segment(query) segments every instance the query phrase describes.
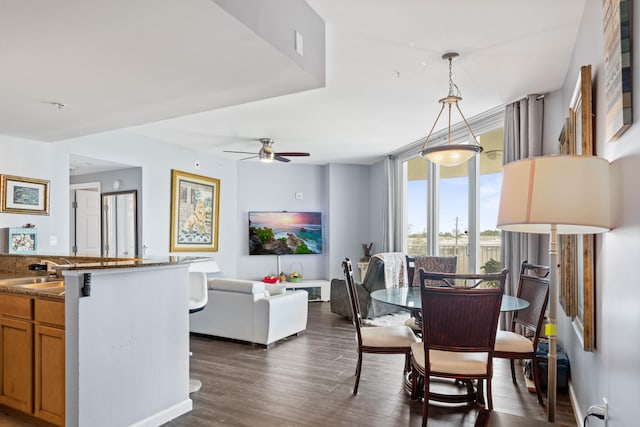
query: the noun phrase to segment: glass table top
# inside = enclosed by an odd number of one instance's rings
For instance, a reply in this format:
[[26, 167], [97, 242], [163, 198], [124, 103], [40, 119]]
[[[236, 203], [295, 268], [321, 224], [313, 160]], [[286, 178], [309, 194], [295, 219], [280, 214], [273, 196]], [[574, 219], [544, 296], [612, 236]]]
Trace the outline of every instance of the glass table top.
[[[377, 290], [371, 293], [371, 297], [375, 300], [382, 302], [407, 308], [416, 311], [421, 309], [421, 300], [420, 289], [417, 285], [416, 287], [393, 288]], [[503, 295], [500, 312], [507, 312], [516, 311], [529, 307], [529, 302], [523, 299], [508, 295]]]

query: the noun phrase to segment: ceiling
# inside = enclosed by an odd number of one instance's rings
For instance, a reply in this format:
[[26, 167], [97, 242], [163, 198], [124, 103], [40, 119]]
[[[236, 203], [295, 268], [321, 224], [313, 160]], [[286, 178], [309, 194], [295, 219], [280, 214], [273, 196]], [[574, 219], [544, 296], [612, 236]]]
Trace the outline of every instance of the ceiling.
[[[257, 138], [273, 138], [276, 151], [310, 151], [310, 158], [293, 158], [291, 162], [307, 164], [344, 163], [371, 164], [389, 153], [426, 136], [440, 107], [437, 101], [448, 91], [448, 68], [440, 56], [447, 51], [458, 51], [461, 56], [453, 62], [453, 79], [462, 93], [461, 109], [468, 118], [532, 93], [545, 93], [562, 87], [586, 0], [541, 0], [534, 2], [503, 0], [307, 0], [307, 5], [282, 12], [277, 8], [299, 6], [300, 1], [234, 0], [147, 0], [129, 1], [65, 0], [53, 3], [31, 0], [3, 0], [0, 9], [0, 133], [51, 142], [117, 129], [235, 159], [247, 157], [223, 152], [227, 150], [257, 152], [260, 147]], [[315, 17], [325, 21], [326, 39], [316, 44], [305, 29], [304, 56], [298, 57], [283, 49], [283, 39], [294, 48], [293, 29], [282, 18], [290, 16], [301, 29]], [[312, 70], [317, 64], [324, 64], [322, 76]], [[308, 65], [309, 58], [321, 61]]]

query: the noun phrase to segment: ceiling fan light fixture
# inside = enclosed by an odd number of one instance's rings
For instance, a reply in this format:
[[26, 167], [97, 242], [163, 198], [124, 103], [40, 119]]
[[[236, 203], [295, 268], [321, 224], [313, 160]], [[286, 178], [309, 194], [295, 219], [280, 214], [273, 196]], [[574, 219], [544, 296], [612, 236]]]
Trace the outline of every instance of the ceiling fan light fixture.
[[259, 160], [264, 163], [272, 163], [275, 158], [275, 153], [271, 145], [273, 144], [273, 139], [268, 138], [260, 139], [262, 146], [258, 154]]
[[[439, 165], [447, 167], [451, 167], [459, 165], [467, 161], [475, 155], [483, 150], [460, 108], [458, 102], [462, 100], [459, 89], [452, 81], [452, 60], [460, 55], [455, 52], [447, 52], [441, 58], [449, 61], [449, 91], [447, 96], [439, 100], [442, 106], [431, 129], [422, 146], [420, 151], [420, 155]], [[468, 130], [472, 141], [471, 143], [455, 144], [451, 144], [451, 124], [452, 108], [454, 104]], [[447, 107], [448, 116], [447, 139], [447, 144], [429, 144], [430, 138], [445, 107]]]

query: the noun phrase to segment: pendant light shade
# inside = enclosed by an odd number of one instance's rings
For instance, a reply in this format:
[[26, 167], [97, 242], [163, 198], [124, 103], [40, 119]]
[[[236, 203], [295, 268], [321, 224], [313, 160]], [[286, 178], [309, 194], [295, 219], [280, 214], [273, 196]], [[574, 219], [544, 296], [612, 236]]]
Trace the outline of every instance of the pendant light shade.
[[[443, 55], [442, 58], [449, 61], [449, 92], [447, 96], [439, 100], [442, 106], [432, 127], [421, 148], [420, 155], [427, 158], [431, 161], [442, 166], [450, 167], [462, 164], [478, 153], [482, 152], [482, 148], [478, 142], [476, 137], [459, 107], [458, 102], [462, 100], [459, 90], [452, 80], [452, 60], [460, 55], [455, 52], [450, 52]], [[451, 135], [452, 109], [454, 105], [466, 126], [473, 141], [471, 143], [459, 144], [451, 144]], [[430, 138], [440, 118], [445, 107], [447, 107], [448, 118], [447, 137], [447, 144], [429, 144]]]

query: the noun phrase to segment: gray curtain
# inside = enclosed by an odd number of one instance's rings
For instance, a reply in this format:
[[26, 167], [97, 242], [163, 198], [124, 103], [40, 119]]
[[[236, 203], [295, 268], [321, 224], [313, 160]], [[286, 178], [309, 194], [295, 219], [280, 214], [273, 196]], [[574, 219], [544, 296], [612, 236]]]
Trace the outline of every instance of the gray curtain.
[[[504, 164], [517, 160], [542, 155], [543, 134], [544, 97], [540, 95], [530, 95], [507, 106], [505, 113], [504, 136], [504, 151], [503, 160]], [[540, 235], [535, 234], [512, 232], [502, 232], [501, 265], [510, 269], [505, 290], [506, 294], [515, 295], [517, 290], [521, 262], [526, 260], [532, 263], [539, 263]]]

